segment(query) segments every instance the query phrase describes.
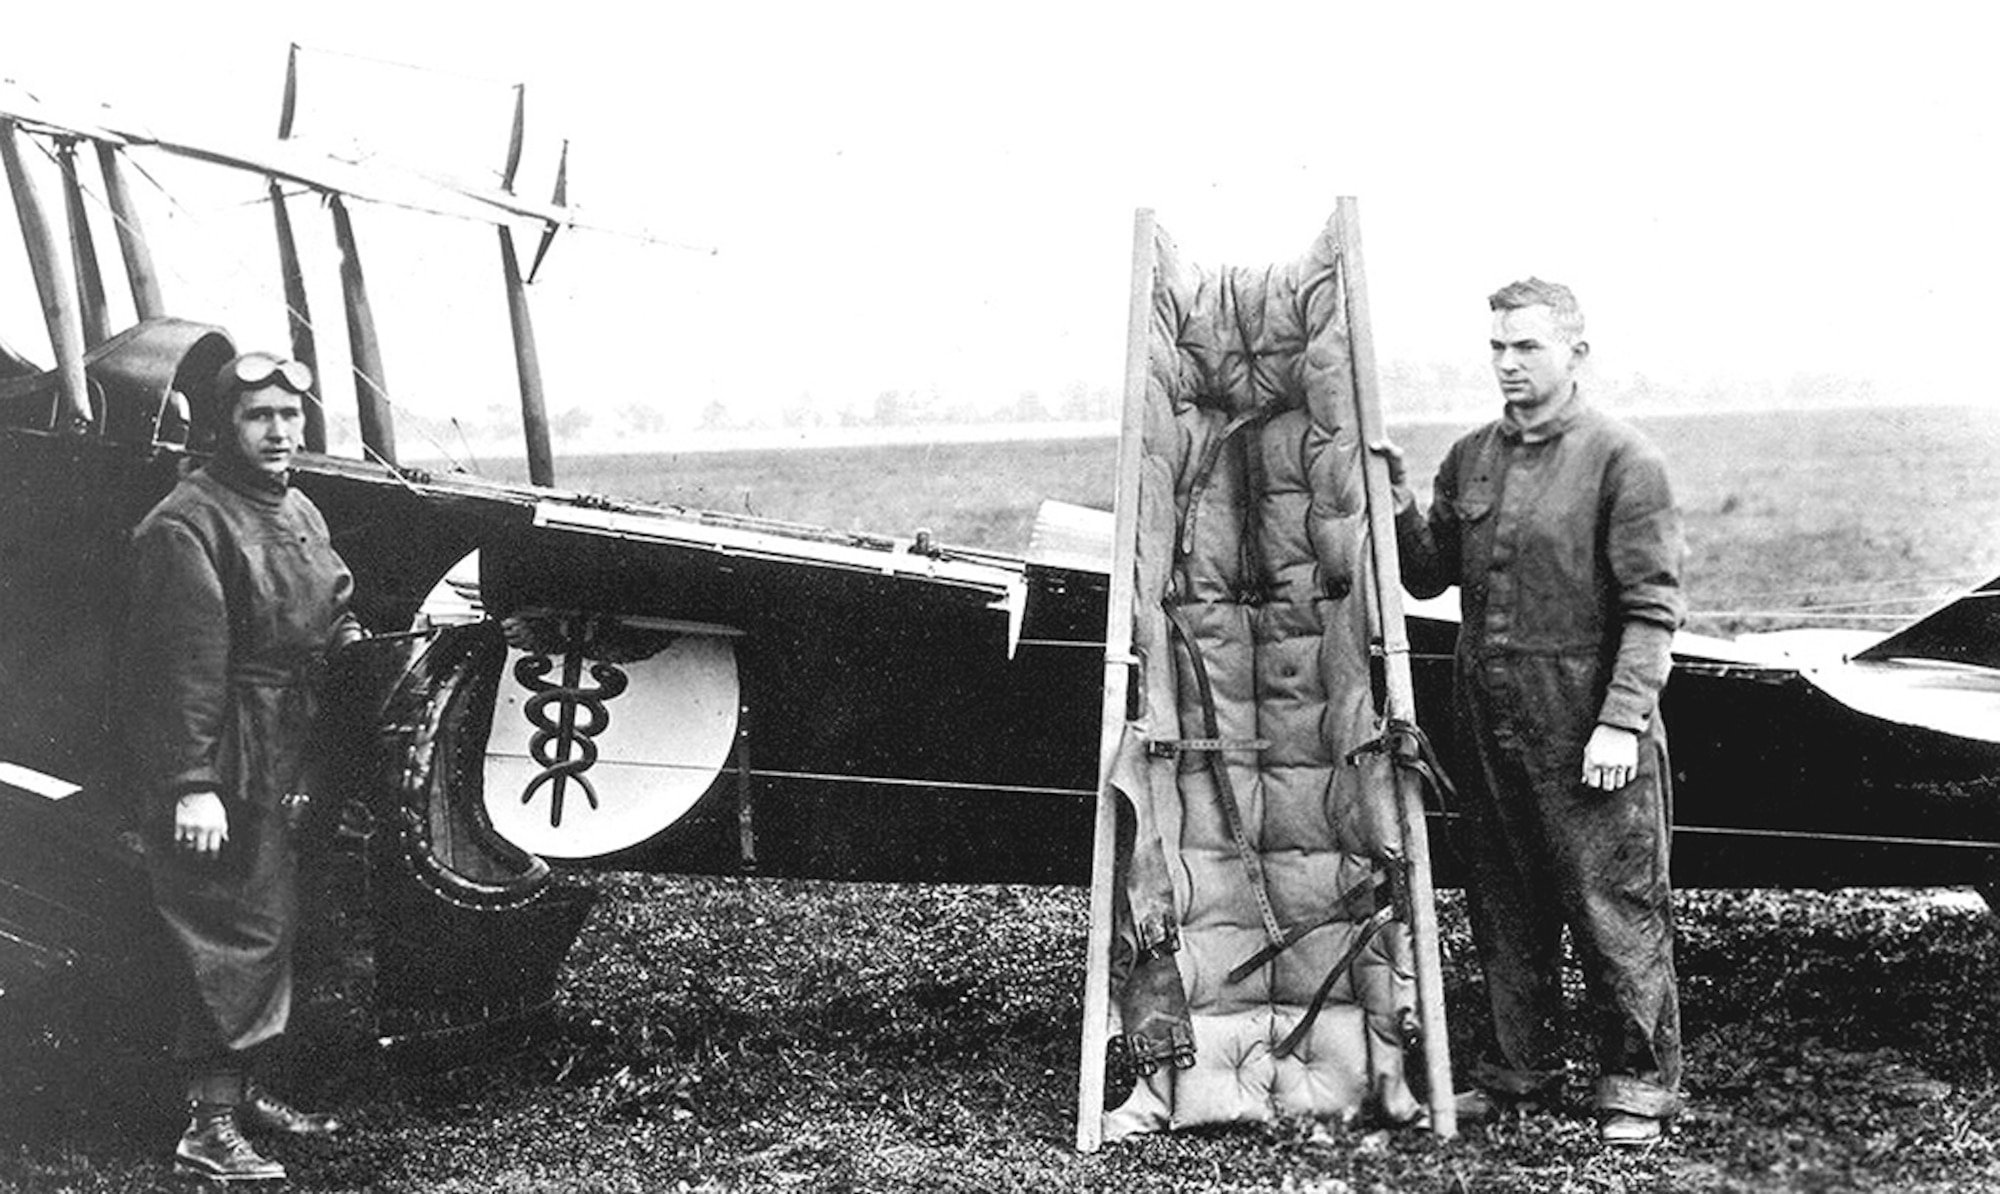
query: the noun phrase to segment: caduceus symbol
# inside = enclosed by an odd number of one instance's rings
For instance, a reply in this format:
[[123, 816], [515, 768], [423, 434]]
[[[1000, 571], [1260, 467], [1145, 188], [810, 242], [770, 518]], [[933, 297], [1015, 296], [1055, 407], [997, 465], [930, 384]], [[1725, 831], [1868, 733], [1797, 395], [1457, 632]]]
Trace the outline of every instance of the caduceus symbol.
[[567, 784], [574, 779], [593, 810], [599, 807], [598, 795], [585, 773], [599, 756], [594, 738], [608, 727], [610, 718], [605, 703], [625, 690], [629, 677], [610, 663], [591, 664], [588, 671], [597, 684], [594, 689], [583, 684], [584, 658], [580, 643], [572, 642], [564, 655], [563, 674], [560, 684], [545, 678], [555, 665], [547, 654], [528, 655], [515, 663], [515, 679], [535, 693], [525, 703], [524, 716], [537, 727], [529, 742], [530, 755], [545, 769], [527, 784], [520, 801], [526, 805], [546, 783], [551, 789], [550, 826], [560, 827]]

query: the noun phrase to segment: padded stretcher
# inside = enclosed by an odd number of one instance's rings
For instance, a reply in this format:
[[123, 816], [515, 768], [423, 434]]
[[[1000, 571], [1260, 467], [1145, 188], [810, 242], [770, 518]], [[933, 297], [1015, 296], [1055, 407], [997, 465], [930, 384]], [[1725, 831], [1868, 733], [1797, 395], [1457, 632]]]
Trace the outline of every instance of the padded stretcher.
[[1208, 270], [1182, 265], [1169, 238], [1157, 233], [1143, 425], [1124, 428], [1141, 446], [1132, 641], [1138, 664], [1130, 718], [1107, 771], [1120, 806], [1110, 969], [1114, 1043], [1138, 1075], [1134, 1087], [1103, 1119], [1105, 1139], [1181, 1127], [1302, 1117], [1406, 1122], [1420, 1115], [1414, 983], [1391, 765], [1379, 744], [1383, 725], [1371, 672], [1372, 580], [1341, 255], [1331, 227], [1302, 259], [1284, 267]]

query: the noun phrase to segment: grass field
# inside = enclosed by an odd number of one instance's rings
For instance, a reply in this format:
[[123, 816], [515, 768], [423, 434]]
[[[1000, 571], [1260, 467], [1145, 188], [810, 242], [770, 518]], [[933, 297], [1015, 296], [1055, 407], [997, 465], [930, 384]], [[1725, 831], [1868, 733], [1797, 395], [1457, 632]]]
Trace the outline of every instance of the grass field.
[[[1469, 1131], [1456, 1141], [1303, 1124], [1148, 1140], [1081, 1158], [1071, 1150], [1085, 903], [1078, 889], [861, 885], [617, 876], [596, 881], [603, 898], [567, 966], [557, 1031], [529, 1052], [447, 1076], [391, 1078], [368, 1053], [365, 1011], [317, 984], [296, 1025], [295, 1088], [350, 1115], [357, 1131], [340, 1145], [280, 1149], [301, 1189], [340, 1191], [809, 1190], [828, 1191], [1256, 1190], [1359, 1194], [1381, 1191], [2000, 1191], [2000, 931], [1976, 901], [1924, 892], [1699, 891], [1682, 896], [1680, 964], [1692, 1110], [1668, 1144], [1639, 1155], [1604, 1154], [1582, 1118], [1545, 1118]], [[1921, 606], [2000, 571], [2000, 411], [1946, 409], [1675, 417], [1641, 421], [1668, 454], [1689, 525], [1691, 594], [1708, 630], [1757, 628]], [[871, 530], [933, 529], [947, 541], [1018, 551], [1040, 497], [1106, 505], [1115, 445], [1092, 441], [591, 459], [564, 464], [561, 479], [574, 488]], [[0, 1190], [153, 1190], [170, 1182], [162, 1157], [178, 1126], [156, 1041], [102, 1021], [84, 998], [36, 1035], [0, 1047]], [[1461, 1045], [1483, 1012], [1460, 903], [1446, 892], [1447, 1002]], [[1413, 425], [1395, 433], [1425, 473], [1457, 428]]]
[[[1691, 546], [1686, 578], [1699, 630], [1726, 631], [1914, 612], [2000, 571], [2000, 406], [1697, 414], [1634, 419], [1666, 453]], [[566, 487], [642, 500], [732, 511], [858, 530], [906, 534], [924, 525], [948, 543], [1018, 552], [1025, 550], [1037, 504], [1044, 498], [1110, 508], [1116, 441], [1106, 438], [782, 451], [587, 457], [561, 463], [558, 480]], [[1390, 427], [1423, 487], [1461, 425], [1427, 423]], [[1893, 599], [1897, 604], [1857, 608], [1855, 602]], [[1752, 617], [1765, 610], [1788, 616]]]

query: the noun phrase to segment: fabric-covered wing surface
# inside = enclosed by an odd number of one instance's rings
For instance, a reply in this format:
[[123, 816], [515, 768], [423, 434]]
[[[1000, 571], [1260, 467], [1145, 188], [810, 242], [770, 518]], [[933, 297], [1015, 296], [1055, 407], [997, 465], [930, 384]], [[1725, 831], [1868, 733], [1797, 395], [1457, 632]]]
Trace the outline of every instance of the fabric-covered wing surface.
[[1346, 320], [1344, 266], [1330, 228], [1303, 259], [1282, 268], [1206, 270], [1181, 265], [1169, 238], [1158, 234], [1138, 516], [1133, 642], [1140, 666], [1138, 707], [1110, 773], [1122, 800], [1111, 985], [1125, 1052], [1141, 1078], [1105, 1122], [1106, 1138], [1180, 1127], [1302, 1116], [1410, 1121], [1420, 1113], [1403, 1064], [1416, 999], [1406, 921], [1398, 915], [1392, 780], [1378, 753], [1350, 753], [1380, 733], [1371, 680], [1367, 527]]

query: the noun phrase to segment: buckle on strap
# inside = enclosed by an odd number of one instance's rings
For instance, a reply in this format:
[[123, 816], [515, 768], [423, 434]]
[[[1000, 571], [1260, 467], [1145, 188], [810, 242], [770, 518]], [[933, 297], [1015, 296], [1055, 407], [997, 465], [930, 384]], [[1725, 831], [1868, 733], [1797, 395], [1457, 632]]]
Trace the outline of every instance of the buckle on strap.
[[1160, 926], [1157, 936], [1147, 941], [1142, 927], [1141, 939], [1136, 943], [1135, 950], [1136, 959], [1142, 962], [1166, 957], [1178, 951], [1180, 947], [1180, 937], [1178, 926], [1170, 922]]
[[1109, 1049], [1123, 1055], [1123, 1060], [1142, 1078], [1152, 1077], [1165, 1064], [1177, 1070], [1191, 1069], [1196, 1063], [1197, 1051], [1189, 1030], [1177, 1025], [1172, 1027], [1164, 1038], [1148, 1037], [1133, 1033], [1123, 1033], [1110, 1038]]
[[1455, 801], [1457, 792], [1428, 737], [1416, 723], [1394, 718], [1387, 720], [1383, 734], [1350, 750], [1344, 760], [1352, 766], [1364, 754], [1385, 753], [1394, 764], [1412, 772], [1424, 780], [1441, 801], [1447, 803]]
[[1272, 740], [1260, 738], [1237, 739], [1214, 737], [1165, 739], [1150, 738], [1146, 740], [1146, 752], [1149, 757], [1159, 759], [1176, 758], [1187, 752], [1199, 752], [1210, 753], [1236, 751], [1260, 751], [1272, 748]]

